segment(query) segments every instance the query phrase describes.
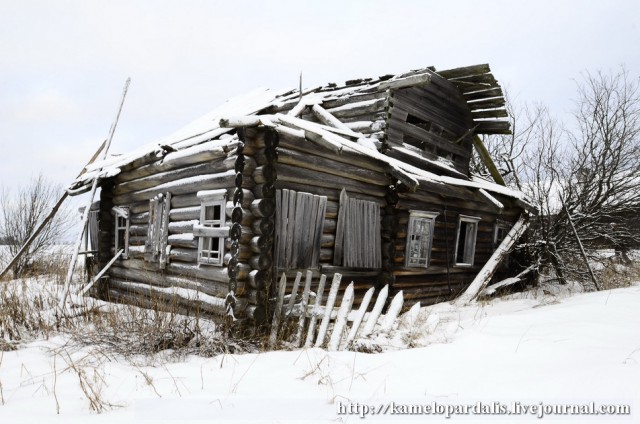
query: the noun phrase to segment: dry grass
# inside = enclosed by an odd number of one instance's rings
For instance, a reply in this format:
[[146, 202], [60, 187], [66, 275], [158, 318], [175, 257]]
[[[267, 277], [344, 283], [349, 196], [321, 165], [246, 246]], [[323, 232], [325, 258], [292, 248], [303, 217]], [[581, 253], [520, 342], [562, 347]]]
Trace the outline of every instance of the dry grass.
[[257, 352], [257, 344], [246, 340], [232, 337], [212, 321], [198, 316], [186, 316], [178, 313], [175, 305], [167, 304], [161, 299], [147, 299], [139, 305], [107, 303], [91, 298], [71, 297], [67, 310], [62, 314], [58, 306], [67, 264], [66, 257], [60, 256], [54, 261], [41, 264], [42, 268], [52, 272], [32, 277], [0, 282], [0, 351], [13, 350], [17, 344], [40, 338], [47, 338], [59, 334], [68, 335], [69, 343], [78, 346], [96, 346], [107, 354], [114, 354], [130, 357], [137, 355], [152, 355], [159, 352], [170, 351], [175, 356], [195, 354], [207, 357], [225, 353]]

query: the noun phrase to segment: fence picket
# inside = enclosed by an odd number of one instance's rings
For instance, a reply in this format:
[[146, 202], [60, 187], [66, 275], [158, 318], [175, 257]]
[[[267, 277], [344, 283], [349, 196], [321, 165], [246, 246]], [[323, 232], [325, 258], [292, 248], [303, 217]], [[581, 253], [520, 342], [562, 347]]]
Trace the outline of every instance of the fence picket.
[[316, 347], [320, 347], [324, 342], [325, 337], [328, 327], [331, 315], [332, 310], [336, 299], [338, 290], [342, 276], [340, 273], [335, 273], [325, 307], [325, 311], [318, 333], [316, 341], [314, 345]]
[[291, 296], [288, 303], [287, 309], [286, 316], [290, 316], [293, 310], [295, 303], [297, 292], [300, 282], [302, 276], [302, 272], [297, 272], [291, 294]]
[[312, 277], [312, 271], [307, 269], [306, 276], [306, 280], [303, 292], [301, 307], [302, 305], [300, 316], [298, 322], [298, 327], [296, 335], [294, 341], [295, 347], [300, 347], [302, 342], [302, 337], [306, 316], [306, 311], [308, 303], [310, 289], [311, 285]]
[[350, 344], [355, 338], [361, 325], [363, 319], [373, 295], [375, 288], [371, 287], [366, 293], [356, 315], [349, 333], [345, 343], [340, 350], [343, 350], [349, 347]]
[[384, 306], [385, 303], [388, 296], [388, 285], [385, 286], [378, 295], [376, 302], [372, 311], [369, 316], [364, 328], [361, 334], [361, 337], [365, 337], [372, 333]]
[[348, 315], [352, 307], [354, 299], [354, 284], [352, 281], [345, 291], [334, 325], [328, 346], [328, 351], [337, 351], [341, 340], [343, 331], [346, 325]]
[[269, 341], [269, 345], [270, 349], [275, 348], [277, 341], [277, 337], [282, 313], [282, 309], [286, 287], [286, 274], [283, 272], [280, 282], [276, 306], [274, 313], [272, 324], [270, 337]]
[[388, 333], [386, 332], [390, 331], [402, 308], [404, 300], [403, 297], [403, 291], [399, 291], [393, 299], [388, 309], [381, 327], [381, 332]]
[[313, 338], [315, 331], [318, 316], [320, 313], [326, 279], [326, 275], [322, 274], [319, 283], [313, 310], [311, 314], [310, 319], [307, 335], [305, 343], [305, 347], [311, 347], [313, 343]]

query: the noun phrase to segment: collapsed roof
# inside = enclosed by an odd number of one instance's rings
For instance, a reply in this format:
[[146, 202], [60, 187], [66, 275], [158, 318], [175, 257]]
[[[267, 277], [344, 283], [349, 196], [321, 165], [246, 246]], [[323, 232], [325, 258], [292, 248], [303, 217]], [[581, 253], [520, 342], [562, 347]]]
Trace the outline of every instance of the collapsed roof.
[[[369, 95], [410, 87], [426, 86], [434, 79], [446, 79], [455, 86], [468, 106], [469, 133], [482, 134], [509, 134], [509, 121], [500, 118], [507, 117], [502, 92], [487, 64], [436, 72], [432, 67], [397, 75], [386, 75], [382, 77], [347, 81], [343, 87], [331, 84], [311, 89], [280, 91], [260, 89], [231, 100], [171, 135], [124, 155], [114, 156], [86, 167], [86, 172], [69, 186], [68, 192], [73, 195], [88, 191], [93, 180], [115, 177], [122, 169], [128, 169], [161, 159], [167, 161], [208, 149], [217, 148], [238, 139], [234, 132], [237, 127], [261, 125], [304, 133], [304, 137], [339, 154], [345, 150], [382, 163], [393, 176], [414, 190], [421, 184], [451, 185], [480, 190], [485, 195], [491, 198], [490, 191], [526, 203], [522, 193], [477, 177], [466, 175], [445, 159], [428, 159], [409, 151], [401, 154], [420, 160], [421, 167], [379, 152], [381, 138], [385, 135], [384, 121], [373, 120], [344, 123], [334, 115], [349, 108], [373, 106], [381, 100]], [[324, 109], [327, 104], [342, 106]]]

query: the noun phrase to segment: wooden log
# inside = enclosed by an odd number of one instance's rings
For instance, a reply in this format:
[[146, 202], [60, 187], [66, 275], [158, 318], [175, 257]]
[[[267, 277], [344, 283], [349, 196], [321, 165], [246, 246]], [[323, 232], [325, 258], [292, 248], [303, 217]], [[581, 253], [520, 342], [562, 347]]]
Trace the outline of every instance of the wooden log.
[[[173, 234], [168, 236], [168, 244], [174, 247], [193, 248], [197, 249], [198, 245], [198, 239], [194, 237], [192, 233], [184, 233], [182, 234]], [[146, 241], [146, 236], [142, 242]]]
[[275, 195], [276, 187], [274, 183], [266, 183], [262, 184], [258, 184], [254, 187], [253, 192], [257, 197], [264, 198], [273, 198]]
[[321, 347], [324, 342], [326, 334], [329, 324], [332, 310], [335, 303], [340, 283], [342, 276], [340, 273], [336, 273], [333, 278], [331, 286], [325, 307], [325, 311], [318, 333], [314, 346], [315, 347]]
[[[152, 188], [120, 195], [113, 198], [114, 204], [124, 204], [148, 200], [162, 193], [170, 192], [175, 195], [195, 193], [201, 190], [219, 189], [233, 187], [235, 184], [235, 171], [231, 170], [224, 172], [190, 177], [161, 184]], [[245, 187], [249, 187], [253, 185], [247, 178]]]
[[262, 218], [256, 219], [252, 222], [251, 226], [252, 230], [255, 234], [271, 236], [273, 233], [275, 224], [273, 218], [267, 217], [269, 218]]
[[254, 236], [251, 240], [249, 245], [251, 250], [256, 253], [270, 253], [270, 249], [272, 245], [273, 241], [273, 237], [269, 236]]
[[275, 211], [275, 202], [271, 199], [257, 199], [252, 202], [251, 206], [251, 210], [255, 216], [263, 218], [271, 216]]
[[192, 220], [190, 221], [185, 221], [169, 222], [168, 229], [169, 235], [189, 233], [194, 233], [194, 225], [199, 225], [199, 220]]
[[347, 320], [347, 316], [351, 310], [354, 299], [354, 284], [352, 281], [345, 291], [334, 325], [328, 346], [328, 351], [337, 351], [341, 341]]
[[268, 270], [264, 271], [260, 270], [252, 270], [249, 274], [248, 280], [249, 286], [255, 289], [260, 290], [264, 290], [268, 283], [267, 279], [269, 274]]
[[[330, 188], [338, 190], [345, 188], [350, 192], [363, 194], [382, 198], [386, 193], [386, 187], [382, 185], [378, 185], [370, 184], [346, 177], [328, 174], [321, 172], [303, 168], [296, 167], [284, 164], [279, 164], [279, 173], [278, 182], [287, 182], [303, 184], [310, 186]], [[387, 184], [391, 184], [392, 180], [387, 180]]]
[[197, 263], [198, 252], [197, 249], [193, 249], [176, 247], [172, 247], [169, 254], [169, 262], [180, 262], [193, 263], [193, 264]]
[[250, 209], [246, 209], [239, 206], [234, 206], [232, 201], [228, 201], [226, 204], [226, 216], [234, 223], [239, 223], [244, 226], [250, 226], [255, 219], [253, 214]]
[[194, 280], [180, 276], [169, 275], [147, 270], [115, 266], [110, 271], [110, 276], [121, 279], [125, 281], [129, 281], [147, 284], [162, 287], [176, 287], [189, 289], [201, 292], [213, 296], [224, 298], [228, 290], [225, 284], [218, 282], [203, 280]]
[[328, 174], [353, 179], [367, 183], [378, 185], [387, 185], [390, 183], [389, 178], [383, 172], [375, 171], [344, 163], [337, 163], [326, 158], [301, 153], [297, 151], [284, 148], [279, 149], [278, 163], [303, 168]]
[[181, 150], [169, 153], [161, 158], [157, 158], [151, 163], [143, 166], [131, 167], [128, 171], [126, 169], [115, 177], [116, 184], [122, 183], [152, 175], [161, 173], [201, 163], [209, 162], [224, 158], [238, 146], [240, 140], [230, 141], [227, 139], [207, 142]]
[[[174, 222], [179, 221], [191, 221], [200, 219], [201, 210], [201, 206], [191, 206], [193, 207], [179, 208], [174, 208], [170, 209], [169, 214], [169, 219]], [[147, 218], [145, 221], [146, 222], [148, 218], [148, 212], [147, 212], [140, 215], [140, 219]]]
[[266, 165], [257, 166], [253, 172], [253, 177], [254, 181], [258, 184], [263, 184], [267, 182], [274, 182], [277, 178], [277, 171], [275, 166], [271, 163], [264, 164]]
[[[224, 298], [213, 297], [205, 300], [199, 299], [197, 292], [193, 292], [193, 297], [183, 297], [180, 291], [170, 292], [147, 285], [141, 284], [135, 284], [119, 279], [114, 278], [110, 280], [110, 295], [114, 294], [118, 299], [122, 296], [128, 296], [128, 302], [139, 306], [148, 307], [154, 309], [159, 309], [160, 304], [164, 304], [167, 310], [188, 315], [201, 315], [205, 313], [216, 316], [224, 316], [226, 312]], [[247, 301], [239, 298], [235, 309], [240, 312], [246, 308]], [[146, 304], [144, 299], [152, 301]]]
[[490, 154], [484, 145], [481, 139], [477, 135], [473, 135], [473, 144], [479, 156], [489, 172], [496, 183], [506, 187], [506, 184], [495, 164], [492, 159]]
[[249, 260], [249, 264], [252, 269], [265, 270], [270, 269], [273, 265], [273, 261], [272, 257], [270, 253], [265, 253], [261, 254], [252, 256]]
[[234, 168], [226, 166], [222, 160], [216, 162], [207, 162], [194, 165], [148, 176], [121, 183], [116, 185], [114, 191], [114, 195], [118, 196], [123, 194], [152, 188], [167, 182], [192, 177], [222, 172]]

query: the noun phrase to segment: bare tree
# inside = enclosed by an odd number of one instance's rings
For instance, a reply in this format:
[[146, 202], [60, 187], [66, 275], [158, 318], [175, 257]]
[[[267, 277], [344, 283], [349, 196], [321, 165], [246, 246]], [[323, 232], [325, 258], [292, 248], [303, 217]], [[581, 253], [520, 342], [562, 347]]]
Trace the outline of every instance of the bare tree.
[[[0, 236], [8, 248], [9, 259], [13, 257], [20, 249], [24, 243], [33, 233], [36, 228], [46, 217], [62, 193], [62, 188], [46, 180], [43, 176], [39, 176], [31, 180], [28, 185], [18, 188], [12, 192], [6, 187], [0, 188]], [[71, 210], [63, 207], [33, 242], [29, 248], [12, 267], [14, 278], [23, 275], [33, 261], [36, 255], [42, 252], [48, 247], [60, 241], [65, 234], [72, 227]]]
[[[631, 78], [625, 69], [621, 68], [618, 72], [607, 74], [600, 72], [596, 74], [586, 73], [578, 83], [578, 93], [572, 131], [567, 131], [542, 105], [517, 107], [508, 103], [512, 124], [513, 135], [486, 138], [484, 142], [494, 158], [506, 182], [526, 193], [539, 212], [529, 230], [526, 239], [519, 247], [526, 261], [551, 266], [560, 282], [564, 282], [566, 276], [576, 277], [587, 276], [584, 260], [580, 258], [578, 237], [591, 252], [604, 247], [615, 248], [625, 261], [628, 249], [640, 243], [640, 226], [637, 219], [640, 214], [640, 82]], [[572, 232], [570, 219], [576, 227], [576, 233]], [[476, 171], [484, 172], [481, 163]]]
[[630, 247], [640, 242], [640, 234], [637, 219], [640, 213], [640, 88], [638, 79], [631, 79], [627, 70], [623, 68], [611, 75], [600, 72], [596, 74], [586, 73], [579, 85], [579, 95], [575, 116], [578, 130], [570, 136], [573, 152], [571, 163], [571, 182], [565, 186], [566, 209], [572, 216], [578, 232], [587, 245], [612, 247], [627, 260], [626, 253]]

